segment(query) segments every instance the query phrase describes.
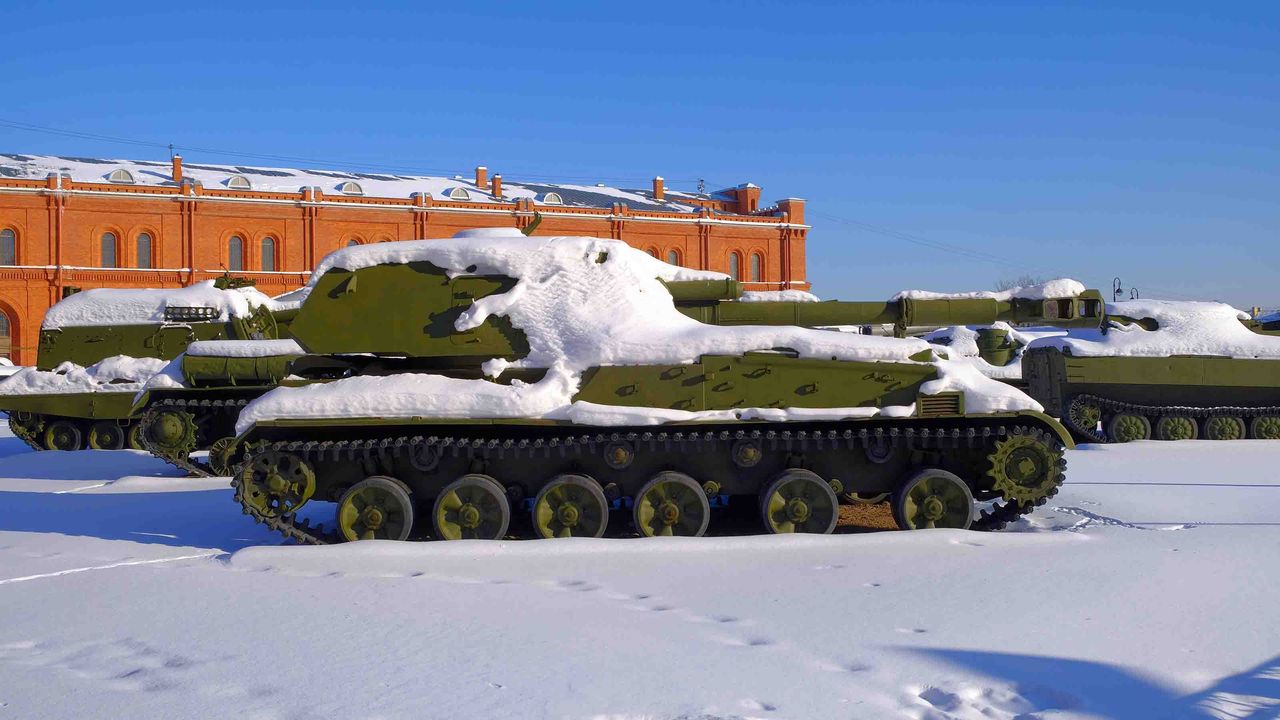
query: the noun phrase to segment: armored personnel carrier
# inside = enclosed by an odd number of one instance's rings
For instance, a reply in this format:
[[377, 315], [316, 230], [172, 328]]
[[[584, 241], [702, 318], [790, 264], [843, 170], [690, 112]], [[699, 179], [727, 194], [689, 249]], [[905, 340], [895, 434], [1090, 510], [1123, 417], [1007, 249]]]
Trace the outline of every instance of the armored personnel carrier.
[[22, 369], [0, 382], [0, 410], [8, 413], [12, 432], [36, 450], [117, 449], [123, 447], [142, 448], [139, 423], [132, 413], [134, 397], [145, 382], [195, 341], [225, 339], [274, 338], [286, 327], [290, 315], [289, 304], [274, 301], [253, 288], [251, 282], [228, 277], [179, 289], [157, 290], [94, 289], [72, 295], [51, 307], [42, 324], [36, 367]]
[[[508, 534], [513, 514], [528, 506], [532, 534], [541, 537], [594, 536], [631, 531], [643, 535], [702, 535], [712, 521], [712, 505], [752, 505], [769, 532], [830, 532], [836, 524], [838, 492], [893, 493], [894, 514], [902, 527], [998, 528], [1053, 496], [1062, 481], [1070, 435], [1023, 393], [939, 358], [925, 341], [830, 332], [787, 325], [714, 325], [681, 314], [672, 295], [718, 277], [666, 265], [617, 241], [573, 237], [533, 238], [492, 231], [465, 233], [460, 238], [348, 248], [331, 254], [317, 270], [290, 330], [305, 354], [288, 362], [288, 377], [239, 412], [235, 438], [224, 451], [240, 468], [232, 482], [244, 511], [294, 541], [318, 543], [358, 539], [501, 538]], [[253, 355], [243, 343], [223, 343], [226, 360]], [[330, 502], [334, 521], [313, 525], [302, 516], [324, 511]]]
[[1095, 338], [1051, 338], [1034, 343], [1025, 356], [1023, 371], [1029, 393], [1066, 424], [1079, 440], [1091, 442], [1124, 442], [1146, 439], [1280, 439], [1280, 339], [1236, 309], [1217, 303], [1132, 301], [1111, 304], [1109, 329]]

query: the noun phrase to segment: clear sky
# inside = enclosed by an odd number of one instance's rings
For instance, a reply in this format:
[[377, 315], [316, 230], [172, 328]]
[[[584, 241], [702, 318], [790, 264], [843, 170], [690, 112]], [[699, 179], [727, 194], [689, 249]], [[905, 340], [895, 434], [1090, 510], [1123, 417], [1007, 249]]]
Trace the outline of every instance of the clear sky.
[[[14, 122], [178, 146], [190, 161], [306, 165], [200, 152], [187, 147], [315, 158], [314, 166], [390, 166], [427, 173], [468, 173], [479, 163], [509, 178], [644, 185], [657, 173], [675, 188], [693, 189], [702, 177], [710, 189], [750, 181], [763, 186], [765, 201], [794, 195], [809, 200], [808, 273], [820, 296], [877, 300], [901, 289], [979, 290], [1016, 275], [1071, 276], [1108, 291], [1114, 275], [1146, 296], [1223, 300], [1241, 306], [1280, 307], [1280, 2], [1014, 3], [738, 3], [163, 3], [6, 3], [0, 123]], [[0, 151], [164, 159], [164, 148], [26, 131], [0, 124]]]

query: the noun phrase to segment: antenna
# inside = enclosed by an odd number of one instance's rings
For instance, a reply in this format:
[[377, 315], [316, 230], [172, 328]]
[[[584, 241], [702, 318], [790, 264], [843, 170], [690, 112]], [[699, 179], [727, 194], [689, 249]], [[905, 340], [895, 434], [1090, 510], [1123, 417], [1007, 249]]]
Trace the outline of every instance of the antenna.
[[697, 184], [697, 192], [704, 195], [706, 186], [705, 184], [705, 180], [699, 177]]
[[175, 154], [174, 149], [174, 144], [170, 143], [169, 142], [168, 147], [170, 155], [170, 159], [172, 160]]

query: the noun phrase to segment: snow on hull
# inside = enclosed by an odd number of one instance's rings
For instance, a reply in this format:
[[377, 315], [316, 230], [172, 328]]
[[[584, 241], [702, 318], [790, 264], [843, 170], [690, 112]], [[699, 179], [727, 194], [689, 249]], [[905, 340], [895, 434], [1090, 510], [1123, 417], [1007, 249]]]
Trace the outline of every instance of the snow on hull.
[[957, 293], [943, 293], [921, 290], [910, 290], [899, 292], [890, 299], [894, 301], [905, 299], [926, 300], [961, 299], [993, 299], [999, 301], [1008, 301], [1013, 299], [1036, 300], [1075, 297], [1084, 292], [1087, 288], [1077, 280], [1062, 278], [1035, 285], [1015, 287], [1004, 291], [981, 291]]
[[82, 367], [66, 361], [49, 371], [39, 370], [34, 367], [26, 367], [0, 382], [0, 396], [40, 395], [78, 393], [119, 392], [136, 393], [146, 380], [166, 366], [167, 361], [151, 358], [135, 358], [120, 355], [106, 358], [88, 367]]
[[[955, 362], [966, 362], [988, 378], [1008, 382], [1022, 379], [1022, 359], [1027, 346], [1042, 338], [1066, 336], [1069, 332], [1065, 329], [1048, 327], [1016, 328], [1005, 322], [997, 322], [987, 326], [954, 326], [937, 329], [921, 337], [934, 345], [937, 351]], [[977, 341], [980, 327], [1006, 331], [1010, 339], [1020, 345], [1007, 365], [993, 366], [980, 356]]]
[[790, 289], [774, 291], [744, 291], [738, 301], [743, 302], [821, 302], [820, 298], [814, 294], [801, 290]]
[[[321, 387], [277, 388], [249, 405], [241, 414], [236, 430], [242, 433], [256, 422], [279, 418], [403, 417], [554, 418], [605, 424], [644, 424], [725, 416], [640, 408], [603, 412], [573, 403], [583, 370], [597, 366], [695, 363], [701, 356], [787, 348], [807, 359], [910, 363], [931, 347], [922, 340], [851, 335], [789, 326], [717, 326], [702, 324], [678, 312], [662, 280], [720, 279], [725, 276], [668, 265], [619, 241], [579, 237], [525, 237], [512, 230], [468, 231], [453, 239], [381, 244], [341, 249], [324, 258], [312, 278], [312, 285], [331, 268], [354, 270], [387, 263], [428, 262], [453, 274], [503, 275], [519, 280], [510, 291], [481, 298], [456, 320], [459, 332], [479, 326], [491, 316], [504, 316], [527, 335], [530, 354], [514, 363], [496, 358], [483, 364], [486, 374], [497, 378], [509, 366], [549, 369], [544, 378], [533, 384], [514, 382], [509, 385], [420, 374], [338, 380]], [[955, 370], [933, 387], [966, 392], [966, 405], [973, 413], [1042, 408], [1032, 399], [973, 373]]]
[[1085, 337], [1073, 336], [1040, 340], [1037, 344], [1061, 348], [1076, 356], [1118, 356], [1167, 357], [1177, 355], [1197, 355], [1239, 358], [1280, 358], [1280, 337], [1262, 335], [1251, 331], [1240, 322], [1247, 314], [1222, 303], [1146, 300], [1108, 303], [1108, 314], [1140, 319], [1154, 319], [1159, 328], [1151, 332], [1135, 324], [1125, 325], [1114, 324], [1104, 336], [1093, 332]]
[[192, 356], [231, 357], [249, 358], [294, 355], [301, 355], [306, 353], [294, 339], [280, 339], [278, 340], [218, 340], [193, 342], [187, 347], [185, 354]]
[[279, 309], [271, 298], [252, 287], [225, 290], [215, 289], [213, 279], [184, 288], [162, 289], [122, 289], [106, 288], [86, 290], [62, 300], [47, 310], [41, 329], [55, 329], [63, 327], [163, 323], [166, 307], [199, 307], [217, 309], [221, 321], [250, 315], [258, 306]]

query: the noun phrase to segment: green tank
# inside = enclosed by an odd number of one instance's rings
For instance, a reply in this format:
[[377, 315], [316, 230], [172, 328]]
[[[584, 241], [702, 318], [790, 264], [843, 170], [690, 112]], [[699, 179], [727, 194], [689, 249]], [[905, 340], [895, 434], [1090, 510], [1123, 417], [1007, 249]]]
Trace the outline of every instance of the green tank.
[[[1087, 442], [1124, 442], [1146, 439], [1171, 440], [1196, 439], [1280, 439], [1280, 338], [1274, 337], [1274, 329], [1240, 316], [1226, 306], [1207, 303], [1148, 303], [1146, 307], [1120, 302], [1113, 307], [1099, 343], [1052, 343], [1042, 347], [1033, 345], [1026, 353], [1022, 367], [1028, 392], [1052, 414], [1061, 418], [1077, 439]], [[1167, 350], [1149, 341], [1132, 352], [1108, 351], [1108, 344], [1156, 337], [1162, 330], [1172, 333], [1175, 341]], [[1164, 324], [1156, 314], [1168, 314]]]
[[[235, 457], [234, 495], [245, 512], [295, 541], [315, 543], [362, 539], [492, 539], [506, 536], [701, 535], [722, 514], [745, 507], [770, 532], [831, 532], [836, 525], [839, 493], [890, 494], [900, 526], [994, 529], [1046, 502], [1062, 483], [1069, 433], [1016, 390], [951, 368], [923, 341], [832, 333], [788, 325], [717, 325], [688, 319], [689, 294], [706, 297], [685, 275], [615, 241], [586, 238], [516, 238], [492, 235], [340, 250], [323, 262], [290, 329], [305, 355], [290, 358], [223, 342], [224, 361], [281, 357], [283, 365], [263, 374], [280, 383], [239, 412], [236, 438], [220, 448], [227, 463]], [[723, 299], [695, 301], [723, 311]], [[644, 273], [669, 275], [665, 286]]]
[[[155, 455], [193, 474], [227, 475], [235, 471], [228, 455], [238, 410], [273, 388], [287, 375], [303, 381], [329, 380], [359, 374], [375, 374], [418, 369], [446, 369], [456, 377], [479, 377], [483, 356], [451, 357], [436, 355], [409, 360], [394, 349], [343, 354], [338, 344], [309, 345], [309, 349], [328, 354], [304, 356], [301, 346], [256, 345], [253, 357], [223, 357], [219, 353], [235, 346], [200, 343], [180, 359], [182, 386], [149, 389], [138, 395], [131, 413], [141, 419], [141, 442]], [[895, 336], [904, 337], [909, 330], [951, 323], [985, 323], [1002, 322], [1097, 328], [1101, 321], [1103, 304], [1097, 290], [1047, 299], [900, 299], [888, 301], [744, 301], [744, 297], [768, 297], [768, 293], [745, 294], [742, 283], [726, 278], [698, 280], [673, 280], [662, 283], [679, 313], [704, 323], [727, 326], [754, 325], [851, 328], [870, 335], [872, 328], [889, 327]], [[509, 290], [512, 280], [459, 279], [462, 296]], [[319, 337], [330, 334], [324, 319], [310, 325], [304, 320], [303, 331]], [[848, 492], [841, 498], [853, 502], [878, 502], [886, 498], [881, 493], [867, 498]], [[207, 465], [191, 459], [191, 453], [210, 447]]]
[[[293, 311], [269, 309], [266, 298], [252, 289], [252, 281], [226, 277], [187, 288], [172, 290], [137, 290], [95, 289], [72, 295], [50, 308], [40, 334], [36, 368], [21, 371], [0, 383], [0, 411], [7, 412], [12, 432], [35, 450], [117, 449], [124, 447], [142, 449], [139, 423], [133, 413], [134, 397], [144, 382], [166, 362], [182, 354], [192, 342], [228, 339], [274, 338], [284, 331]], [[224, 312], [228, 303], [243, 311]]]

